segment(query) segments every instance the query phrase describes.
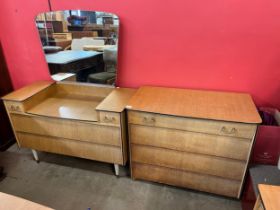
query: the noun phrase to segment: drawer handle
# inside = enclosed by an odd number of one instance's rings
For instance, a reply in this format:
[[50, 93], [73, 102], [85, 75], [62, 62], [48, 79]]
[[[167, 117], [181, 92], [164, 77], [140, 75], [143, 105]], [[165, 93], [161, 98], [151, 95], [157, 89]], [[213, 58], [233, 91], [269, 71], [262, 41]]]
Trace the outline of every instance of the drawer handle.
[[115, 117], [113, 117], [105, 116], [104, 119], [105, 122], [114, 122], [116, 120]]
[[18, 106], [11, 105], [10, 109], [13, 111], [20, 111], [20, 107]]
[[20, 111], [20, 107], [19, 106], [11, 105], [10, 109], [13, 111], [15, 111], [19, 112]]
[[235, 128], [230, 129], [232, 130], [228, 130], [224, 125], [221, 129], [221, 133], [222, 132], [226, 134], [233, 134], [237, 133], [237, 129]]
[[13, 111], [15, 111], [15, 106], [13, 105], [11, 105], [10, 109]]
[[144, 123], [155, 123], [155, 121], [156, 121], [154, 117], [148, 118], [149, 117], [144, 117], [143, 120]]

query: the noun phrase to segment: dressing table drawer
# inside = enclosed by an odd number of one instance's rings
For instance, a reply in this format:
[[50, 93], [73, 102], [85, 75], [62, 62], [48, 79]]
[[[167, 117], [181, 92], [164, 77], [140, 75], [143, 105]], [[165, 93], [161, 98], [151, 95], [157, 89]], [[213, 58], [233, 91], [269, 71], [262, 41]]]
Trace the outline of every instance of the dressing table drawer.
[[109, 124], [120, 126], [120, 114], [118, 113], [111, 112], [107, 112], [101, 111], [99, 117], [100, 115], [100, 122], [103, 123], [107, 124], [111, 125]]
[[222, 157], [239, 160], [247, 160], [249, 151], [251, 144], [251, 139], [247, 139], [232, 137], [216, 135], [200, 133], [192, 132], [181, 130], [172, 129], [155, 127], [139, 125], [130, 124], [129, 128], [130, 138], [131, 143], [139, 145], [143, 145], [168, 149], [185, 152], [191, 152], [199, 154], [211, 155], [215, 156]]
[[5, 104], [5, 106], [9, 112], [17, 112], [21, 113], [25, 111], [23, 106], [22, 103], [6, 101]]
[[96, 144], [88, 142], [78, 141], [73, 140], [54, 137], [44, 136], [35, 134], [31, 134], [19, 132], [16, 132], [17, 137], [21, 147], [36, 149], [36, 150], [55, 153], [90, 159], [95, 160], [111, 163], [113, 162], [119, 164], [123, 164], [123, 157], [122, 152], [120, 147], [105, 145]]
[[177, 117], [168, 115], [164, 115], [152, 113], [132, 111], [129, 111], [128, 120], [129, 123], [134, 124], [167, 128], [183, 130], [194, 132], [206, 133], [211, 134], [225, 136], [230, 136], [234, 137], [251, 139], [254, 137], [257, 126], [254, 124], [237, 123], [220, 121], [212, 120], [200, 119], [181, 117]]
[[77, 140], [81, 141], [101, 144], [106, 145], [121, 146], [120, 131], [119, 127], [100, 125], [88, 122], [84, 122], [75, 120], [60, 119], [44, 117], [39, 116], [35, 116], [16, 114], [12, 114], [10, 115], [15, 131], [41, 135], [55, 137]]

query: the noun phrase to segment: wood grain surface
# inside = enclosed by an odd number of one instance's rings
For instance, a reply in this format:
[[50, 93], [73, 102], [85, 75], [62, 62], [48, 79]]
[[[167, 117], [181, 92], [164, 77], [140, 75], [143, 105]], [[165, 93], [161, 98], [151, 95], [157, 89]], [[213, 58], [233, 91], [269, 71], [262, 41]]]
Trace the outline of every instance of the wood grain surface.
[[128, 119], [129, 123], [133, 124], [144, 125], [154, 127], [158, 127], [174, 129], [189, 131], [194, 132], [205, 133], [224, 136], [228, 136], [240, 138], [244, 138], [252, 140], [255, 134], [257, 128], [256, 124], [241, 123], [221, 121], [213, 120], [199, 119], [182, 117], [150, 113], [146, 112], [133, 111], [129, 110], [128, 113]]
[[167, 168], [145, 164], [136, 163], [131, 166], [133, 173], [133, 178], [157, 182], [181, 187], [185, 187], [189, 188], [222, 195], [233, 197], [238, 197], [238, 191], [240, 184], [238, 181], [226, 179], [221, 178], [213, 176], [203, 175], [195, 173], [178, 170], [171, 169]]
[[263, 184], [259, 184], [258, 186], [263, 204], [266, 210], [279, 210], [280, 208], [280, 186], [267, 185]]
[[16, 114], [11, 114], [10, 116], [14, 126], [15, 131], [30, 133], [47, 136], [64, 138], [69, 139], [100, 144], [116, 146], [122, 147], [122, 143], [120, 137], [120, 127], [112, 126], [108, 126], [97, 124], [99, 123], [94, 124], [90, 122], [79, 121], [75, 120], [62, 119], [46, 117], [28, 115]]
[[120, 147], [111, 146], [107, 145], [94, 144], [92, 143], [73, 140], [61, 138], [42, 136], [44, 135], [38, 135], [20, 132], [17, 132], [16, 134], [20, 142], [22, 147], [31, 148], [40, 151], [50, 152], [54, 153], [61, 154], [78, 157], [110, 163], [114, 163], [123, 165], [123, 157], [122, 152]]
[[40, 103], [31, 108], [32, 109], [27, 110], [27, 113], [44, 116], [60, 118], [71, 119], [83, 120], [90, 121], [98, 121], [98, 115], [95, 109], [96, 106], [100, 103], [102, 99], [96, 98], [96, 100], [84, 98], [77, 98], [79, 99], [73, 98], [67, 98], [49, 97]]
[[31, 201], [18, 197], [4, 193], [0, 192], [0, 209], [3, 210], [54, 210], [54, 209], [47, 207]]
[[53, 81], [40, 81], [33, 83], [30, 85], [26, 86], [11, 93], [3, 97], [2, 99], [7, 100], [18, 101], [22, 101], [27, 99], [28, 98], [41, 91], [53, 84], [56, 83]]
[[248, 154], [250, 148], [251, 142], [249, 139], [243, 139], [232, 137], [228, 137], [217, 135], [213, 135], [202, 133], [191, 132], [179, 130], [136, 125], [131, 124], [129, 128], [130, 130], [130, 142], [134, 144], [170, 149], [178, 151], [189, 152], [200, 154], [203, 154], [227, 158], [239, 160], [247, 160]]
[[245, 169], [245, 161], [239, 161], [225, 158], [209, 156], [209, 155], [196, 154], [185, 152], [180, 152], [168, 149], [147, 146], [137, 145], [131, 144], [131, 154], [132, 162], [154, 165], [165, 167], [172, 169], [176, 169], [190, 172], [194, 172], [200, 174], [218, 176], [218, 177], [232, 179], [237, 180], [241, 180], [243, 176], [243, 172]]
[[95, 108], [98, 110], [100, 110], [105, 111], [103, 110], [114, 112], [122, 112], [125, 108], [127, 106], [128, 102], [133, 95], [135, 94], [136, 90], [137, 89], [125, 88], [116, 88]]
[[184, 117], [189, 117], [207, 119], [230, 121], [234, 122], [253, 123], [261, 123], [261, 119], [258, 113], [254, 103], [250, 95], [249, 94], [239, 93], [219, 92], [211, 91], [193, 90], [172, 88], [154, 87], [146, 86], [140, 88], [131, 99], [127, 107], [130, 109], [134, 110], [172, 115]]

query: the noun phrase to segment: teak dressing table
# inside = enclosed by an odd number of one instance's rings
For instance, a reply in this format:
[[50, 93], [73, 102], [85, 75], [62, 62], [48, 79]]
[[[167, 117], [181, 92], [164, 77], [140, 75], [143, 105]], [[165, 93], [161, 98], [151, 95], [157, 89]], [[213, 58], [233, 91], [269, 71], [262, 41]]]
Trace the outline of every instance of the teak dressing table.
[[193, 90], [169, 88], [151, 87], [141, 87], [132, 97], [127, 107], [128, 111], [131, 175], [133, 179], [139, 179], [152, 181], [199, 190], [231, 197], [239, 198], [241, 193], [243, 183], [257, 127], [257, 124], [261, 123], [261, 119], [251, 98], [248, 94]]
[[34, 157], [38, 162], [38, 157], [36, 150], [68, 155], [111, 163], [115, 165], [115, 172], [118, 176], [119, 165], [125, 165], [127, 161], [126, 121], [124, 110], [128, 101], [135, 91], [134, 89], [122, 88], [115, 88], [106, 86], [74, 83], [42, 81], [25, 87], [14, 92], [4, 97], [3, 98], [19, 146], [32, 149]]

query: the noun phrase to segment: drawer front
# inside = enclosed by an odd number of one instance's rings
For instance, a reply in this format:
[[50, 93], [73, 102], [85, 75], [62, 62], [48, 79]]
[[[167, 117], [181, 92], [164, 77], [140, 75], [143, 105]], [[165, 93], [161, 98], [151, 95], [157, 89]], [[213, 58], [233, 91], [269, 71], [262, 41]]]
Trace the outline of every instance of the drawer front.
[[158, 182], [176, 186], [185, 187], [192, 189], [199, 190], [226, 196], [238, 198], [238, 191], [240, 186], [240, 182], [233, 180], [222, 179], [222, 178], [211, 176], [201, 175], [193, 173], [187, 172], [171, 169], [149, 165], [141, 164], [132, 164], [132, 174], [133, 178]]
[[59, 138], [36, 135], [18, 132], [16, 134], [22, 148], [23, 147], [30, 148], [42, 151], [61, 154], [95, 160], [111, 163], [123, 164], [123, 159], [122, 155], [121, 148], [113, 146], [109, 146], [96, 144], [91, 143]]
[[120, 114], [118, 113], [110, 112], [106, 112], [100, 111], [99, 114], [100, 118], [100, 122], [103, 123], [110, 125], [110, 124], [113, 125], [119, 125], [120, 127]]
[[20, 113], [24, 112], [24, 108], [22, 104], [17, 102], [14, 102], [6, 101], [5, 104], [6, 109], [10, 112], [15, 112]]
[[198, 133], [180, 130], [171, 129], [129, 124], [130, 136], [130, 142], [136, 144], [142, 145], [146, 145], [180, 151], [191, 152], [196, 153], [216, 156], [230, 158], [240, 160], [247, 160], [251, 146], [251, 140], [247, 139], [231, 137], [217, 135]]
[[237, 123], [220, 121], [199, 119], [179, 117], [164, 115], [150, 113], [133, 111], [128, 111], [128, 119], [129, 123], [143, 125], [159, 127], [168, 128], [172, 128], [182, 130], [212, 134], [226, 136], [230, 136], [235, 137], [252, 139], [254, 137], [257, 126], [254, 124]]
[[29, 116], [17, 114], [11, 114], [11, 117], [14, 129], [17, 131], [36, 134], [64, 138], [95, 143], [107, 145], [121, 146], [120, 129], [119, 127], [107, 126], [98, 125], [84, 122], [77, 121], [52, 118], [37, 116]]
[[241, 181], [243, 176], [246, 165], [245, 162], [241, 161], [234, 160], [216, 157], [182, 152], [178, 152], [178, 151], [159, 148], [154, 147], [142, 146], [131, 144], [131, 156], [132, 162], [161, 166], [166, 167], [173, 169], [183, 170], [197, 173], [202, 174], [218, 176], [224, 178], [232, 179]]

